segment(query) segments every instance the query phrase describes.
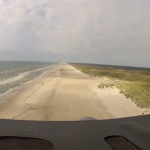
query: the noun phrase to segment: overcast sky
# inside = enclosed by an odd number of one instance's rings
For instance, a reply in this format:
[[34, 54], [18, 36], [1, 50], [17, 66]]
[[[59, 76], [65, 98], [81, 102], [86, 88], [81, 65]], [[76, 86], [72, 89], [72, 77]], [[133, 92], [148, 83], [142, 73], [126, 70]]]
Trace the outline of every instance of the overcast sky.
[[0, 60], [17, 60], [50, 61], [57, 61], [61, 58], [63, 61], [108, 64], [117, 65], [142, 66], [150, 67], [150, 0], [0, 0]]

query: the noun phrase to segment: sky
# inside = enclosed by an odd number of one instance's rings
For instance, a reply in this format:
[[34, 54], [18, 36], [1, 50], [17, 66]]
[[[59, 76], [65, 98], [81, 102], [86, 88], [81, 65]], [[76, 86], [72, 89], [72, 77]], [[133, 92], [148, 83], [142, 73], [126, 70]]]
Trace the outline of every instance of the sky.
[[115, 65], [138, 66], [150, 67], [150, 0], [0, 0], [0, 60], [15, 60], [38, 61], [59, 61], [60, 59], [65, 62], [91, 63]]

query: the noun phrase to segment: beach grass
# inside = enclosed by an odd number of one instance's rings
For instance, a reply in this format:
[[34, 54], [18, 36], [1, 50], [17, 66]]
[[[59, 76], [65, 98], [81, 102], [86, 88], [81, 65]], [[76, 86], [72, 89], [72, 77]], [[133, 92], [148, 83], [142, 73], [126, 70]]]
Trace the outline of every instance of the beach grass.
[[[127, 67], [117, 67], [100, 65], [74, 64], [70, 64], [82, 72], [90, 76], [95, 77], [106, 77], [112, 79], [112, 83], [103, 83], [98, 85], [99, 88], [111, 87], [115, 86], [121, 91], [119, 92], [123, 94], [127, 97], [125, 98], [129, 98], [137, 104], [137, 106], [141, 107], [142, 108], [150, 108], [150, 69], [137, 68]], [[116, 82], [116, 80], [120, 81], [121, 82]]]

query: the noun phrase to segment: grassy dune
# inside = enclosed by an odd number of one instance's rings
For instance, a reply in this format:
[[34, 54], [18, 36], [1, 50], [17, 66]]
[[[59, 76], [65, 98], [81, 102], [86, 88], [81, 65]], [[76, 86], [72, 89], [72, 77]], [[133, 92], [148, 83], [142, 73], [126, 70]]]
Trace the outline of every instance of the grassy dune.
[[[142, 108], [150, 108], [150, 69], [142, 68], [124, 67], [111, 66], [97, 65], [78, 64], [70, 64], [73, 66], [84, 73], [94, 77], [106, 77], [112, 79], [112, 83], [110, 84], [104, 84], [104, 83], [99, 85], [99, 88], [110, 87], [116, 86], [119, 90], [120, 88], [120, 93], [123, 93], [127, 98], [131, 98], [131, 100], [135, 102], [137, 105], [138, 106]], [[116, 82], [116, 79], [120, 81], [122, 82]]]

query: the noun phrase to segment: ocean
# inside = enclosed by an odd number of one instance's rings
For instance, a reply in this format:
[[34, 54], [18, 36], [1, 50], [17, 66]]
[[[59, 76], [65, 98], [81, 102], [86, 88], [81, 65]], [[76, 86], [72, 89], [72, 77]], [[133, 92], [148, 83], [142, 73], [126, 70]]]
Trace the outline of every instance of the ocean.
[[44, 62], [32, 62], [14, 61], [0, 61], [0, 100], [5, 96], [12, 92], [14, 90], [18, 89], [22, 87], [28, 83], [44, 75], [48, 71], [57, 65], [56, 63]]

